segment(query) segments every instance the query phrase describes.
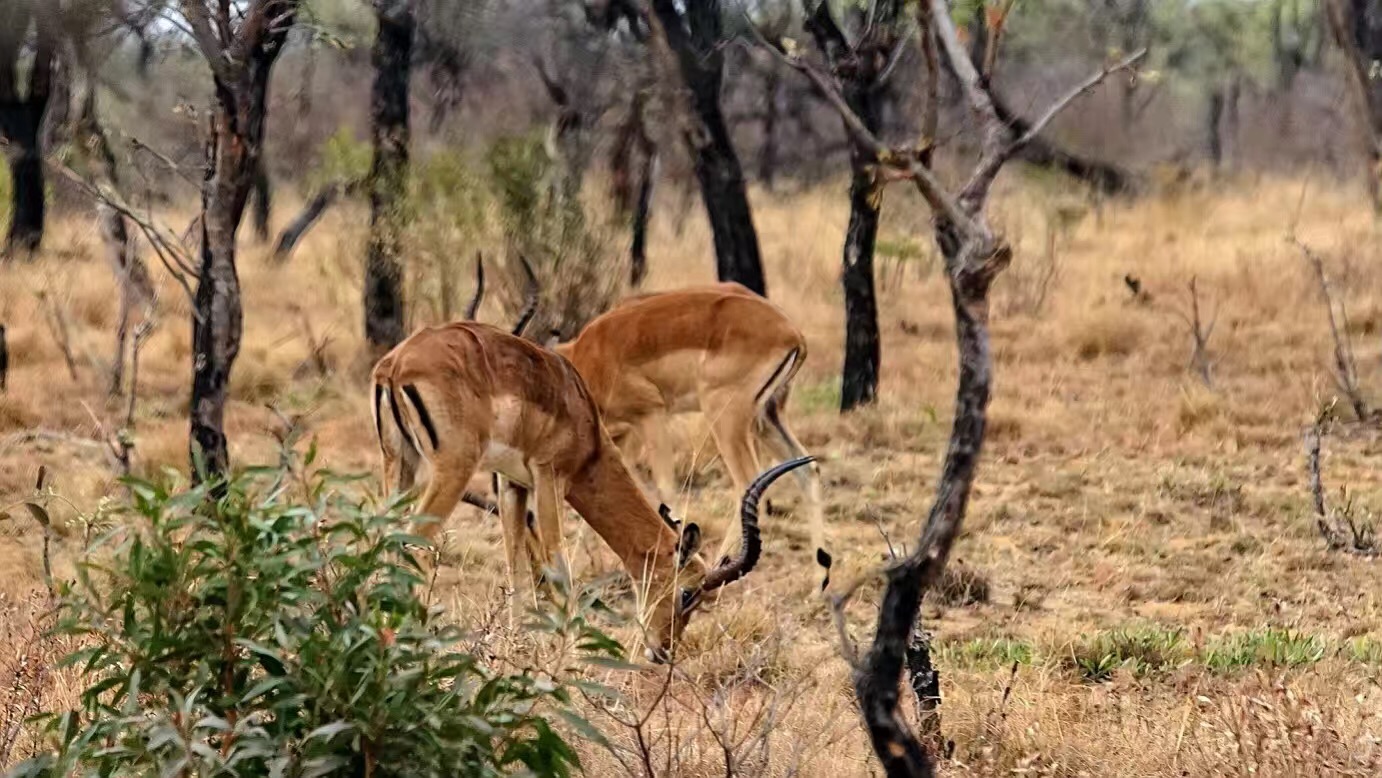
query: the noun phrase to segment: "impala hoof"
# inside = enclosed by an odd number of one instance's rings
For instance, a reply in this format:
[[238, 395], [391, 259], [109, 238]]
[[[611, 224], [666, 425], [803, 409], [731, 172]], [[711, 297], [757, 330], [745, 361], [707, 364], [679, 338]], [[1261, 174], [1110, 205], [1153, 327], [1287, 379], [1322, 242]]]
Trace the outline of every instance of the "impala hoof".
[[664, 649], [658, 648], [646, 648], [644, 654], [647, 661], [657, 665], [665, 664], [669, 658], [668, 652]]

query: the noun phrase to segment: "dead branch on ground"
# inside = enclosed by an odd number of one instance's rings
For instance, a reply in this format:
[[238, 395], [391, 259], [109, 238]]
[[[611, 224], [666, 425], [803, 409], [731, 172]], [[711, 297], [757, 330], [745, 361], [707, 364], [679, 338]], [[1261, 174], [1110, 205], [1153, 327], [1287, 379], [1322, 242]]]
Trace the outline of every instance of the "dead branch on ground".
[[1208, 352], [1208, 344], [1217, 322], [1217, 307], [1210, 316], [1207, 324], [1202, 320], [1197, 278], [1193, 275], [1187, 285], [1190, 303], [1190, 314], [1172, 306], [1171, 311], [1185, 323], [1192, 338], [1193, 348], [1188, 367], [1195, 370], [1206, 387], [1213, 387], [1211, 371], [1213, 364]]
[[1346, 488], [1341, 488], [1342, 507], [1332, 510], [1327, 506], [1322, 477], [1322, 440], [1328, 431], [1338, 399], [1323, 406], [1305, 433], [1308, 479], [1318, 529], [1328, 549], [1370, 558], [1382, 555], [1371, 517], [1360, 520], [1355, 518], [1355, 506]]
[[51, 298], [46, 291], [39, 291], [37, 295], [44, 313], [44, 322], [55, 342], [58, 346], [62, 355], [71, 380], [78, 380], [78, 373], [76, 359], [71, 342], [70, 328], [64, 307]]
[[1370, 408], [1360, 389], [1356, 361], [1351, 337], [1346, 302], [1342, 295], [1336, 301], [1321, 255], [1294, 236], [1289, 236], [1288, 240], [1293, 243], [1313, 270], [1323, 298], [1333, 344], [1334, 367], [1333, 376], [1340, 390], [1346, 395], [1358, 421], [1363, 422], [1372, 419], [1375, 412]]

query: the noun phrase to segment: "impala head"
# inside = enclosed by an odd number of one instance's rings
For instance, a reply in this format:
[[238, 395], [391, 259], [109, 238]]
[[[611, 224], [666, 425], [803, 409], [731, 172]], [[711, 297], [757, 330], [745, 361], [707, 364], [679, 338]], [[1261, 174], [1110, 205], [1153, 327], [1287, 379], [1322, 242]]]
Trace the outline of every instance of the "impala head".
[[753, 570], [760, 558], [762, 547], [758, 521], [760, 499], [768, 487], [782, 475], [813, 462], [815, 457], [807, 456], [784, 462], [760, 474], [746, 489], [740, 504], [740, 519], [742, 526], [742, 542], [737, 554], [708, 571], [698, 554], [701, 535], [698, 524], [675, 522], [664, 504], [660, 510], [661, 517], [673, 530], [679, 532], [677, 589], [664, 594], [654, 608], [650, 618], [647, 657], [651, 661], [664, 663], [695, 610], [720, 588], [743, 577]]

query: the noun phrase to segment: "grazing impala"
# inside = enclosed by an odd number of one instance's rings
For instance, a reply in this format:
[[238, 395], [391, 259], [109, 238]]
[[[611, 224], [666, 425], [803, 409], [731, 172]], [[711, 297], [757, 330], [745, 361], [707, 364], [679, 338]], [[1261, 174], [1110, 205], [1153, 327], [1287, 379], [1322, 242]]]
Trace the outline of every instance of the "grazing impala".
[[[627, 470], [601, 419], [586, 384], [568, 361], [536, 345], [484, 324], [457, 322], [416, 332], [382, 359], [374, 371], [374, 419], [383, 455], [386, 484], [410, 489], [415, 469], [403, 463], [409, 449], [429, 463], [430, 475], [418, 509], [424, 514], [445, 520], [460, 499], [469, 479], [480, 468], [504, 476], [499, 511], [511, 577], [517, 574], [520, 544], [525, 546], [532, 574], [552, 563], [559, 549], [562, 501], [569, 503], [610, 547], [633, 577], [645, 581], [651, 607], [648, 641], [650, 658], [664, 659], [692, 612], [706, 595], [750, 572], [758, 560], [757, 500], [775, 478], [810, 461], [809, 457], [788, 462], [764, 474], [746, 490], [741, 507], [742, 547], [735, 557], [708, 571], [697, 553], [700, 529], [689, 523], [679, 535], [672, 522], [654, 509]], [[530, 491], [536, 500], [536, 522], [527, 521], [526, 505]]]
[[[792, 381], [807, 355], [804, 337], [779, 308], [735, 282], [634, 296], [589, 323], [574, 340], [553, 347], [574, 364], [591, 391], [607, 428], [621, 448], [635, 431], [650, 450], [650, 464], [659, 499], [670, 502], [674, 492], [671, 454], [665, 441], [670, 413], [699, 410], [707, 416], [714, 441], [737, 489], [744, 489], [760, 466], [755, 442], [761, 440], [784, 460], [804, 456], [804, 450], [781, 417]], [[818, 563], [829, 570], [831, 558], [824, 548], [822, 503], [818, 466], [796, 471], [809, 503], [811, 539]], [[721, 548], [724, 553], [736, 540], [732, 528]]]

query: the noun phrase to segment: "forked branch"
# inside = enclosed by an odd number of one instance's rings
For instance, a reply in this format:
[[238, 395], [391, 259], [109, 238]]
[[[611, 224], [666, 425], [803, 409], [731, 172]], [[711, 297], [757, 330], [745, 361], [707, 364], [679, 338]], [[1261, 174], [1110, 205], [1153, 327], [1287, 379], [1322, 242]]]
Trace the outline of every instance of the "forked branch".
[[1313, 270], [1325, 304], [1328, 322], [1333, 343], [1334, 377], [1337, 384], [1347, 397], [1358, 421], [1362, 422], [1373, 418], [1374, 414], [1362, 394], [1350, 335], [1346, 304], [1341, 297], [1336, 304], [1334, 293], [1324, 266], [1323, 258], [1315, 251], [1292, 235], [1289, 240], [1297, 247]]

